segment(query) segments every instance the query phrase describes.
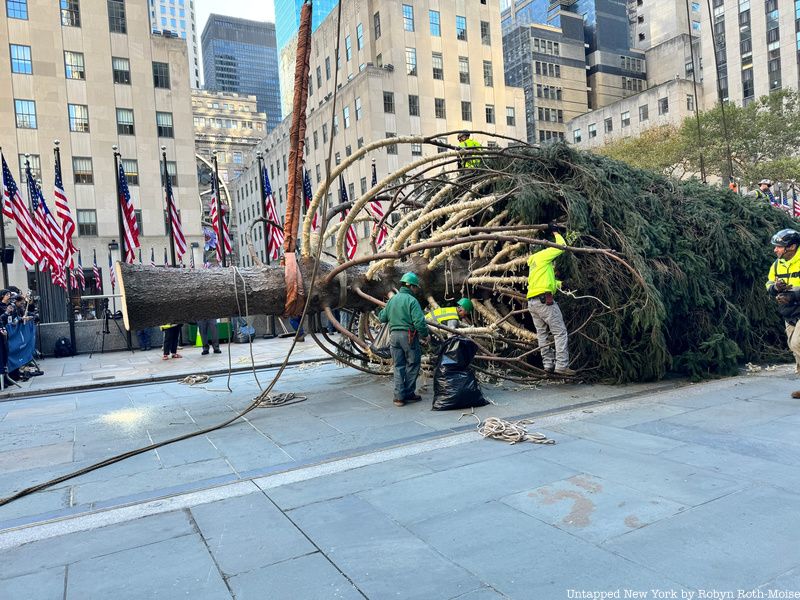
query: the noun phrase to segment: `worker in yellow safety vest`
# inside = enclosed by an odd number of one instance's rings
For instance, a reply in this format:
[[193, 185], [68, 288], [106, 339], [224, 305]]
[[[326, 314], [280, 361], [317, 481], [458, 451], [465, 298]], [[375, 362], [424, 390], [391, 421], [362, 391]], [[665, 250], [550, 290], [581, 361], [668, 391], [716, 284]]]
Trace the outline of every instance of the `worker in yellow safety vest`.
[[[461, 131], [458, 136], [459, 147], [466, 149], [471, 148], [481, 148], [481, 144], [470, 137], [471, 133], [468, 131]], [[463, 168], [477, 168], [480, 164], [480, 158], [477, 156], [469, 156], [459, 160], [459, 166]]]
[[784, 319], [788, 345], [795, 358], [796, 364], [796, 373], [800, 373], [800, 327], [796, 326], [800, 318], [800, 253], [798, 249], [800, 245], [800, 232], [792, 229], [784, 229], [775, 234], [771, 240], [776, 258], [770, 269], [766, 286], [767, 290], [778, 306], [778, 312]]
[[[554, 298], [554, 294], [561, 284], [556, 278], [553, 263], [563, 252], [562, 248], [547, 247], [529, 255], [527, 263], [529, 268], [527, 297], [529, 311], [532, 317], [537, 334], [537, 338], [545, 371], [565, 376], [574, 376], [577, 372], [569, 368], [568, 333], [560, 308]], [[563, 246], [567, 243], [555, 223], [551, 223], [548, 229], [552, 242]]]
[[445, 307], [437, 308], [425, 314], [426, 321], [432, 321], [444, 326], [452, 328], [457, 328], [462, 326], [462, 320], [469, 317], [473, 311], [473, 304], [469, 298], [461, 298], [454, 307]]

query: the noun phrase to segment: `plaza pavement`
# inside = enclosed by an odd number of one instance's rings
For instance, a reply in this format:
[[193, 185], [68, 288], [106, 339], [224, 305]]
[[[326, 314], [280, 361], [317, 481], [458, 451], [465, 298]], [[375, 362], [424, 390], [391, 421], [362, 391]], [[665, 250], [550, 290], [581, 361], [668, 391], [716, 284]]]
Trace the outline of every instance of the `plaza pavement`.
[[[697, 384], [676, 381], [634, 386], [543, 385], [536, 388], [484, 386], [485, 394], [496, 403], [476, 410], [478, 417], [533, 415], [533, 428], [557, 440], [557, 445], [509, 444], [479, 438], [472, 417], [430, 411], [430, 400], [401, 408], [392, 407], [390, 382], [327, 363], [313, 363], [287, 370], [274, 391], [308, 395], [307, 401], [280, 408], [259, 408], [228, 428], [159, 449], [73, 479], [0, 508], [0, 599], [184, 598], [203, 599], [419, 599], [423, 600], [552, 599], [586, 597], [746, 597], [768, 597], [769, 591], [800, 593], [799, 501], [800, 403], [788, 395], [798, 385], [788, 368]], [[133, 448], [222, 421], [248, 405], [259, 389], [251, 373], [234, 375], [229, 393], [220, 377], [201, 389], [166, 383], [12, 400], [0, 404], [0, 496]], [[262, 386], [272, 371], [259, 372]]]

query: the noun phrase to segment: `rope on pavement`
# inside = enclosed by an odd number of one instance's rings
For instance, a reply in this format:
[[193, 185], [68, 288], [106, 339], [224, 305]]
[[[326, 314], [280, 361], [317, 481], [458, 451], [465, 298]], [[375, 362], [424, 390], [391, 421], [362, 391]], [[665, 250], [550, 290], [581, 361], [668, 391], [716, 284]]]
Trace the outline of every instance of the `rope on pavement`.
[[459, 419], [468, 415], [474, 417], [478, 422], [477, 431], [484, 438], [492, 438], [507, 442], [512, 445], [521, 442], [528, 442], [545, 445], [554, 445], [556, 441], [538, 432], [529, 432], [526, 427], [534, 422], [532, 419], [524, 419], [513, 422], [507, 421], [497, 417], [488, 417], [485, 421], [481, 422], [480, 418], [474, 413], [463, 413]]
[[187, 385], [192, 386], [207, 383], [212, 381], [211, 377], [205, 374], [193, 374], [195, 375], [190, 375], [178, 380], [178, 383]]
[[258, 400], [257, 408], [271, 408], [296, 404], [307, 400], [307, 396], [295, 394], [295, 393], [290, 392], [288, 393], [282, 393], [274, 395], [268, 395], [264, 397], [259, 396], [257, 400]]

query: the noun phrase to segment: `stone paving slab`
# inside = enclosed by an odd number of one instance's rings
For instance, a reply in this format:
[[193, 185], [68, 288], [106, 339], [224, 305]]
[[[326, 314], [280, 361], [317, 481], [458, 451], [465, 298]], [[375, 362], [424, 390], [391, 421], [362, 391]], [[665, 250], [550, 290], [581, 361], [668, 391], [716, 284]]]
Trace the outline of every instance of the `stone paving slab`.
[[64, 591], [67, 567], [62, 566], [8, 579], [0, 579], [0, 592], [3, 598], [10, 600], [64, 600]]
[[638, 564], [643, 565], [674, 578], [689, 587], [724, 590], [753, 589], [800, 565], [800, 555], [797, 551], [797, 540], [800, 535], [800, 523], [796, 517], [800, 508], [800, 498], [797, 494], [766, 487], [746, 489], [681, 513], [678, 517], [661, 521], [604, 543], [604, 548], [619, 554]]
[[227, 581], [237, 600], [301, 600], [363, 600], [364, 596], [322, 555], [318, 552], [295, 558], [269, 566], [256, 569], [232, 577]]
[[418, 538], [364, 501], [354, 496], [342, 498], [299, 508], [288, 512], [292, 519], [349, 578], [369, 598], [381, 599], [396, 597], [400, 590], [404, 600], [441, 598], [444, 589], [449, 598], [480, 588], [482, 582], [473, 575], [436, 552]]

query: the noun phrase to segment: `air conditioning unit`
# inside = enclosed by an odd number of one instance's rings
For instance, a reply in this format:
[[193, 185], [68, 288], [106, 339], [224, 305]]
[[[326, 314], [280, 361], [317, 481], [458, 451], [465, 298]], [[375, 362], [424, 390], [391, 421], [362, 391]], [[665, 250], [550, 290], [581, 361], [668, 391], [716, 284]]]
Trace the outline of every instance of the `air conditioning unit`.
[[392, 72], [394, 71], [394, 67], [393, 64], [385, 64], [383, 68], [388, 71]]

